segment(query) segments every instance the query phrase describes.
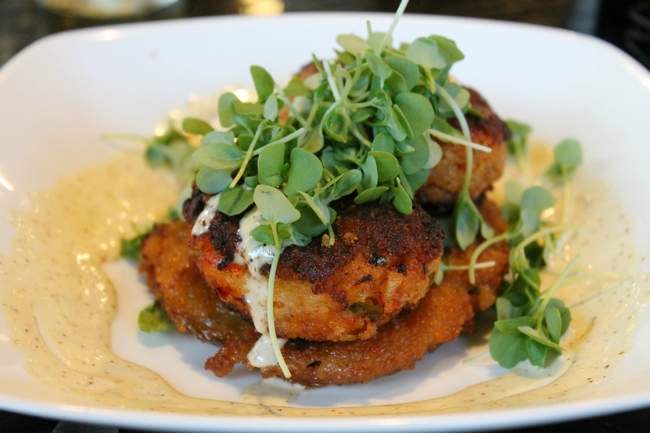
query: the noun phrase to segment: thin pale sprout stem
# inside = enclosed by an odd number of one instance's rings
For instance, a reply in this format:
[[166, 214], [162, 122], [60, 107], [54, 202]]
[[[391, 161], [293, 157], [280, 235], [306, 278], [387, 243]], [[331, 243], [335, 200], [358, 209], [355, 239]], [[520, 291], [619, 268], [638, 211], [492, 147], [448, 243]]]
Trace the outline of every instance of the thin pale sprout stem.
[[315, 101], [314, 101], [311, 108], [310, 112], [307, 118], [307, 123], [311, 128], [311, 125], [315, 117], [317, 112], [320, 105], [320, 103]]
[[277, 144], [281, 143], [285, 143], [290, 141], [296, 138], [300, 138], [306, 133], [307, 129], [305, 128], [301, 128], [288, 135], [277, 140], [271, 142], [255, 150], [253, 153], [254, 156], [262, 152], [266, 147]]
[[246, 168], [252, 157], [255, 146], [261, 134], [263, 128], [263, 124], [260, 124], [257, 128], [254, 136], [248, 148], [243, 161], [235, 177], [230, 184], [230, 188], [234, 188], [245, 172]]
[[[456, 102], [442, 86], [438, 86], [437, 90], [445, 102], [449, 105], [458, 121], [461, 128], [461, 130], [467, 141], [472, 142], [470, 130], [466, 119], [460, 108]], [[473, 149], [467, 145], [466, 150], [466, 168], [463, 187], [464, 190], [469, 190], [473, 168]]]
[[532, 234], [520, 242], [511, 252], [511, 257], [518, 253], [522, 252], [525, 247], [531, 243], [535, 241], [548, 235], [560, 232], [566, 230], [566, 226], [556, 226], [540, 230]]
[[473, 252], [470, 258], [468, 274], [470, 283], [475, 285], [476, 281], [476, 275], [475, 271], [478, 267], [477, 261], [480, 256], [488, 247], [501, 241], [507, 240], [511, 235], [507, 232], [503, 233], [485, 241], [476, 248]]
[[487, 261], [476, 263], [473, 265], [471, 263], [467, 265], [446, 265], [444, 270], [451, 271], [461, 271], [468, 270], [472, 266], [476, 269], [484, 269], [496, 266], [496, 261], [489, 260], [491, 261]]
[[323, 61], [322, 63], [325, 71], [327, 80], [331, 91], [333, 95], [336, 102], [339, 102], [341, 98], [338, 87], [337, 87], [328, 61]]
[[317, 197], [325, 191], [331, 186], [343, 177], [343, 174], [341, 174], [331, 180], [325, 185], [321, 188], [319, 188], [316, 192], [315, 197]]
[[446, 142], [465, 146], [475, 150], [481, 151], [486, 153], [490, 153], [493, 151], [490, 147], [459, 138], [434, 129], [430, 129], [429, 133], [435, 137]]
[[377, 54], [381, 53], [381, 52], [390, 38], [392, 38], [392, 35], [409, 2], [409, 0], [402, 0], [390, 25], [388, 30], [385, 34], [377, 51]]
[[357, 125], [352, 124], [352, 132], [355, 137], [367, 147], [371, 148], [372, 144], [366, 137], [364, 137], [356, 126]]
[[300, 114], [293, 105], [292, 103], [286, 95], [280, 88], [278, 91], [280, 98], [285, 104], [291, 113], [299, 122], [303, 127], [307, 127], [309, 126], [306, 120]]
[[550, 301], [552, 296], [562, 285], [567, 278], [569, 273], [575, 265], [578, 256], [574, 256], [559, 276], [553, 283], [545, 292], [544, 298], [541, 304], [537, 313], [538, 314], [537, 321], [537, 327], [539, 328], [544, 317], [544, 314], [546, 307]]

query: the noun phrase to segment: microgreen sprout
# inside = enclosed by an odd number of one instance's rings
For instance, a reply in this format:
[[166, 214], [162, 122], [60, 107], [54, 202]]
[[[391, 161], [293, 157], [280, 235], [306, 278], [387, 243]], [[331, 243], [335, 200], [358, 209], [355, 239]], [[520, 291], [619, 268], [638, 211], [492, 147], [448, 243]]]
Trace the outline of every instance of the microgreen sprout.
[[436, 138], [448, 143], [456, 144], [465, 146], [474, 150], [478, 150], [486, 153], [490, 153], [493, 151], [490, 147], [461, 138], [433, 129], [428, 132]]
[[520, 165], [522, 159], [527, 152], [527, 143], [528, 137], [532, 130], [532, 129], [529, 125], [513, 119], [508, 119], [506, 123], [510, 132], [510, 136], [506, 142], [508, 154]]
[[170, 332], [176, 329], [174, 325], [169, 318], [162, 307], [159, 302], [155, 302], [141, 310], [138, 316], [138, 326], [140, 330], [147, 333], [162, 332]]
[[580, 143], [573, 139], [565, 139], [558, 143], [554, 149], [554, 161], [545, 174], [555, 183], [561, 185], [569, 181], [582, 161], [582, 153]]
[[487, 269], [495, 266], [497, 262], [493, 261], [487, 261], [465, 265], [453, 265], [444, 263], [440, 263], [438, 268], [434, 277], [434, 284], [439, 285], [443, 282], [446, 272], [451, 271], [467, 271], [471, 268], [476, 269]]
[[[562, 301], [553, 297], [558, 288], [566, 281], [576, 262], [575, 257], [557, 279], [548, 289], [542, 291], [539, 273], [545, 266], [556, 245], [555, 237], [567, 230], [565, 214], [567, 187], [582, 158], [580, 146], [575, 140], [563, 140], [555, 147], [554, 160], [546, 175], [553, 183], [562, 187], [562, 214], [557, 225], [542, 219], [542, 214], [557, 202], [551, 191], [538, 185], [525, 189], [512, 181], [505, 184], [506, 199], [502, 211], [508, 226], [507, 230], [480, 243], [472, 253], [467, 267], [470, 284], [476, 284], [481, 255], [490, 247], [500, 242], [510, 243], [509, 262], [510, 269], [506, 287], [496, 302], [497, 318], [489, 342], [491, 356], [503, 367], [510, 368], [527, 358], [534, 366], [545, 367], [551, 359], [561, 353], [560, 339], [568, 328], [571, 318], [570, 312]], [[527, 148], [527, 138], [531, 128], [519, 122], [508, 121], [511, 134], [508, 144], [509, 153], [521, 164]]]
[[531, 298], [522, 295], [521, 288], [515, 288], [514, 282], [497, 301], [497, 318], [489, 342], [489, 347], [491, 355], [502, 367], [511, 368], [521, 361], [528, 359], [534, 366], [545, 367], [551, 359], [561, 353], [560, 339], [568, 329], [571, 319], [571, 315], [569, 310], [562, 301], [552, 296], [564, 282], [575, 265], [575, 257], [565, 268], [561, 274], [547, 290], [540, 294], [539, 288], [534, 289], [535, 296]]
[[151, 229], [147, 229], [130, 238], [126, 238], [121, 240], [120, 249], [120, 257], [135, 261], [139, 261], [140, 257], [140, 251], [142, 243], [149, 233], [150, 233]]
[[562, 194], [561, 219], [563, 223], [566, 223], [568, 216], [568, 207], [570, 200], [570, 185], [569, 181], [573, 178], [575, 171], [582, 161], [582, 151], [579, 142], [573, 139], [564, 139], [555, 146], [554, 151], [554, 161], [546, 172], [546, 176], [555, 184], [562, 187]]

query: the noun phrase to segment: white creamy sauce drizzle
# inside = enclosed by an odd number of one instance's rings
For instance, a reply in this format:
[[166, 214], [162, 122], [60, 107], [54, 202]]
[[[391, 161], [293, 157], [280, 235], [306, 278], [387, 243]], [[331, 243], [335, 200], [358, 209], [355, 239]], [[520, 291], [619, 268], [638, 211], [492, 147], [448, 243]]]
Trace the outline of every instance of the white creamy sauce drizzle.
[[[262, 245], [254, 239], [251, 233], [261, 222], [261, 213], [255, 208], [241, 218], [238, 233], [240, 237], [234, 261], [239, 264], [247, 266], [249, 273], [246, 279], [245, 298], [250, 310], [252, 320], [257, 331], [262, 335], [251, 350], [247, 357], [252, 366], [258, 368], [268, 367], [277, 364], [268, 332], [268, 322], [266, 308], [268, 285], [268, 279], [262, 272], [262, 268], [271, 263], [275, 254], [275, 250], [273, 246]], [[218, 194], [210, 198], [194, 223], [192, 230], [192, 235], [199, 236], [208, 232], [211, 222], [216, 214], [220, 198]], [[278, 339], [281, 348], [287, 340]]]
[[217, 212], [219, 203], [220, 195], [218, 194], [211, 197], [206, 203], [205, 207], [200, 213], [195, 222], [192, 228], [192, 236], [199, 236], [203, 234], [208, 232], [210, 224]]
[[[266, 335], [262, 335], [256, 342], [255, 344], [248, 354], [247, 359], [252, 366], [259, 368], [269, 367], [278, 364], [277, 360], [274, 354], [270, 336]], [[278, 338], [278, 345], [281, 350], [287, 340], [286, 339]]]
[[[235, 263], [247, 266], [249, 273], [246, 280], [245, 299], [249, 307], [252, 320], [257, 331], [262, 334], [248, 355], [248, 360], [253, 367], [261, 368], [276, 365], [277, 361], [272, 349], [271, 340], [268, 334], [268, 321], [266, 308], [268, 287], [268, 278], [262, 272], [263, 267], [271, 264], [275, 255], [275, 250], [273, 246], [261, 244], [252, 237], [252, 231], [260, 224], [262, 217], [260, 212], [255, 207], [240, 219], [239, 232], [240, 241], [237, 246], [237, 252], [235, 258]], [[278, 338], [278, 342], [281, 348], [286, 341]]]

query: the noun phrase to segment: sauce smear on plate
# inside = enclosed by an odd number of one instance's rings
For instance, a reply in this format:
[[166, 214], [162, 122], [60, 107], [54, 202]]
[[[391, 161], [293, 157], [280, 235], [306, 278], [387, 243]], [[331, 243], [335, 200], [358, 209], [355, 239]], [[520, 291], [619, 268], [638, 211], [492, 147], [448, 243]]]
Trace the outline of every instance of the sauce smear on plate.
[[[599, 387], [583, 386], [603, 380], [629, 347], [639, 312], [650, 297], [648, 277], [641, 272], [641, 259], [636, 252], [630, 226], [618, 203], [604, 186], [581, 172], [571, 186], [569, 230], [560, 241], [560, 248], [542, 277], [547, 282], [553, 279], [574, 255], [580, 255], [576, 267], [579, 271], [557, 294], [571, 307], [574, 319], [563, 344], [569, 350], [548, 369], [541, 370], [523, 364], [495, 379], [472, 386], [449, 396], [414, 402], [381, 406], [310, 408], [272, 404], [252, 404], [192, 398], [176, 391], [156, 373], [120, 358], [111, 351], [111, 325], [116, 309], [116, 294], [111, 282], [102, 270], [102, 264], [118, 258], [120, 241], [164, 216], [177, 197], [177, 186], [163, 172], [150, 169], [140, 154], [126, 153], [107, 163], [84, 171], [59, 183], [53, 189], [33, 195], [30, 209], [16, 212], [13, 219], [16, 230], [12, 253], [1, 258], [0, 268], [3, 284], [1, 295], [2, 313], [11, 332], [13, 343], [24, 352], [26, 367], [33, 376], [60, 392], [62, 401], [93, 406], [209, 414], [313, 416], [342, 415], [376, 415], [464, 411], [534, 404], [547, 400], [555, 403], [584, 396], [598, 397]], [[522, 172], [512, 168], [504, 178], [535, 179], [549, 154], [538, 145], [530, 151], [532, 161]], [[492, 362], [486, 352], [464, 362]], [[493, 194], [497, 200], [502, 194], [498, 185]], [[564, 212], [559, 204], [555, 212]]]

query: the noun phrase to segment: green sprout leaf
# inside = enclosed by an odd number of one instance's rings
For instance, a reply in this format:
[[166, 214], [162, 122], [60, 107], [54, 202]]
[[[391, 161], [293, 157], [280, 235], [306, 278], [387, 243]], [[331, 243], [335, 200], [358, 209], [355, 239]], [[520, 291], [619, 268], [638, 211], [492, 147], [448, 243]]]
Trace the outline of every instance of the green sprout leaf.
[[377, 55], [374, 51], [368, 50], [365, 54], [365, 58], [371, 70], [375, 76], [379, 77], [382, 83], [390, 76], [393, 72], [391, 68], [381, 57]]
[[401, 213], [407, 215], [412, 214], [412, 202], [411, 198], [403, 186], [398, 179], [397, 186], [393, 190], [394, 195], [393, 202], [394, 207]]
[[545, 313], [545, 319], [546, 326], [549, 332], [549, 335], [552, 340], [557, 343], [562, 335], [562, 317], [558, 308], [552, 307], [547, 307]]
[[413, 191], [416, 191], [425, 184], [430, 174], [430, 168], [425, 168], [413, 174], [405, 176], [407, 179], [410, 186]]
[[242, 151], [236, 146], [231, 144], [210, 142], [204, 143], [193, 152], [192, 159], [195, 165], [200, 166], [205, 166], [215, 170], [231, 170], [239, 167], [244, 155]]
[[[465, 111], [469, 105], [470, 95], [466, 89], [454, 83], [445, 83], [444, 88], [453, 99], [455, 103], [461, 110]], [[442, 98], [437, 108], [439, 115], [446, 118], [454, 115], [454, 112], [451, 106]]]
[[227, 188], [232, 179], [229, 170], [215, 170], [208, 167], [203, 167], [198, 170], [195, 180], [197, 187], [203, 192], [207, 194], [216, 194], [221, 192]]
[[415, 150], [412, 152], [408, 153], [401, 157], [400, 164], [406, 175], [411, 175], [416, 173], [424, 168], [430, 168], [428, 166], [430, 154], [430, 148], [426, 138], [422, 135], [419, 136], [406, 142]]
[[283, 180], [282, 174], [285, 160], [285, 151], [286, 147], [285, 143], [280, 142], [265, 146], [261, 151], [257, 161], [258, 183], [276, 187], [279, 187]]
[[253, 191], [244, 186], [240, 185], [234, 188], [223, 191], [220, 196], [218, 210], [222, 213], [229, 216], [239, 215], [248, 209], [253, 202]]
[[385, 60], [392, 69], [397, 72], [403, 77], [405, 84], [407, 90], [411, 90], [417, 85], [420, 80], [420, 72], [417, 64], [408, 59], [394, 56], [388, 56]]
[[285, 95], [289, 97], [306, 96], [310, 95], [310, 90], [303, 81], [297, 78], [292, 78], [289, 82], [287, 86], [284, 90]]
[[384, 39], [386, 39], [386, 45], [390, 46], [392, 44], [392, 40], [391, 36], [383, 32], [369, 32], [368, 37], [368, 45], [374, 52], [379, 53], [381, 50]]
[[381, 151], [389, 153], [394, 153], [396, 145], [394, 140], [392, 138], [388, 133], [382, 131], [382, 132], [376, 134], [373, 140], [372, 145], [372, 151]]
[[482, 221], [481, 215], [467, 192], [463, 191], [459, 196], [452, 215], [455, 239], [460, 248], [464, 250], [475, 241], [477, 235]]
[[388, 131], [395, 141], [400, 142], [405, 140], [409, 136], [413, 136], [410, 126], [397, 106], [393, 104], [390, 108], [386, 109], [384, 115], [385, 117], [383, 122], [386, 126]]
[[160, 304], [155, 302], [141, 311], [138, 316], [138, 325], [140, 330], [147, 333], [162, 332], [170, 332], [176, 329], [174, 325], [170, 320]]
[[[321, 235], [326, 229], [326, 225], [323, 224], [321, 220], [312, 209], [305, 203], [302, 202], [297, 205], [297, 208], [300, 213], [300, 218], [291, 225], [299, 232], [305, 236], [311, 238]], [[330, 208], [329, 213], [332, 220], [335, 218], [335, 214]]]
[[526, 345], [527, 357], [534, 366], [545, 368], [548, 361], [549, 353], [549, 348], [531, 339], [526, 339]]
[[543, 211], [551, 207], [555, 204], [555, 199], [552, 193], [544, 188], [539, 186], [533, 186], [524, 191], [522, 197], [520, 207], [520, 217], [522, 225], [521, 231], [524, 236], [528, 236], [534, 232], [539, 228], [541, 215]]
[[320, 128], [317, 128], [308, 133], [303, 145], [302, 146], [303, 149], [311, 153], [317, 153], [323, 148], [324, 142], [322, 131]]
[[367, 41], [360, 37], [356, 35], [352, 34], [339, 34], [336, 39], [337, 43], [345, 50], [349, 52], [354, 55], [359, 56], [363, 55], [369, 48]]
[[510, 136], [507, 142], [507, 146], [508, 154], [517, 160], [520, 160], [527, 152], [527, 146], [528, 138], [532, 130], [531, 126], [513, 119], [507, 119], [506, 123], [510, 131]]
[[[534, 326], [534, 319], [530, 316], [521, 316], [512, 318], [499, 320], [494, 323], [495, 328], [503, 334], [517, 334], [520, 332], [518, 328], [522, 326]], [[509, 304], [511, 309], [513, 304]], [[510, 301], [504, 300], [508, 303]]]
[[264, 105], [261, 103], [244, 102], [236, 101], [233, 105], [234, 110], [236, 115], [245, 116], [259, 116], [263, 115], [264, 111]]
[[447, 63], [439, 48], [437, 43], [429, 38], [422, 37], [416, 39], [408, 48], [406, 54], [408, 59], [427, 69], [441, 69], [445, 67]]
[[390, 189], [386, 186], [378, 186], [372, 188], [366, 189], [357, 195], [353, 201], [357, 204], [361, 204], [378, 200], [382, 195], [384, 193]]
[[265, 225], [260, 225], [255, 228], [251, 231], [251, 236], [258, 242], [265, 245], [274, 245], [274, 238], [272, 229], [269, 224], [263, 224]]
[[228, 127], [232, 126], [234, 119], [235, 114], [234, 107], [235, 102], [239, 101], [237, 97], [231, 92], [226, 92], [219, 97], [218, 104], [218, 113], [220, 125], [224, 127]]
[[557, 144], [554, 150], [554, 161], [551, 166], [547, 171], [546, 174], [551, 180], [557, 184], [563, 184], [572, 178], [577, 168], [582, 163], [582, 153], [580, 144], [577, 140], [571, 139], [566, 139]]
[[291, 153], [290, 160], [291, 164], [288, 173], [287, 185], [284, 190], [286, 194], [290, 196], [299, 192], [305, 192], [310, 190], [316, 186], [320, 180], [323, 172], [323, 167], [319, 158], [313, 154], [301, 148], [294, 148]]
[[363, 176], [361, 171], [357, 169], [346, 171], [334, 185], [331, 195], [331, 200], [336, 200], [350, 194], [356, 190], [360, 184]]
[[363, 174], [362, 179], [361, 185], [362, 189], [366, 189], [373, 188], [377, 186], [378, 180], [378, 165], [376, 159], [370, 154], [361, 166], [362, 174]]
[[120, 256], [129, 260], [138, 261], [140, 258], [140, 252], [142, 244], [151, 231], [151, 228], [131, 238], [127, 239], [122, 239], [120, 247]]
[[521, 333], [504, 334], [496, 327], [492, 332], [489, 339], [489, 350], [492, 357], [501, 367], [508, 369], [514, 368], [517, 364], [527, 358], [528, 354], [527, 349], [527, 337]]
[[311, 209], [318, 218], [322, 224], [327, 225], [331, 223], [331, 217], [328, 206], [320, 199], [317, 197], [313, 197], [303, 192], [301, 192], [302, 197], [305, 202]]
[[454, 41], [450, 39], [440, 35], [432, 35], [428, 38], [437, 44], [440, 55], [445, 59], [446, 67], [451, 67], [455, 63], [464, 59], [464, 56]]
[[255, 88], [260, 102], [264, 103], [267, 99], [273, 92], [275, 86], [275, 82], [269, 73], [262, 66], [254, 65], [250, 67], [250, 72], [253, 79]]
[[464, 56], [453, 41], [442, 36], [434, 35], [427, 37], [422, 37], [415, 40], [407, 49], [406, 54], [408, 59], [427, 69], [441, 69], [450, 67], [458, 61], [462, 60]]
[[264, 220], [271, 222], [279, 222], [287, 224], [297, 221], [300, 217], [300, 213], [282, 192], [276, 188], [266, 185], [258, 185], [255, 189], [253, 199], [256, 205], [260, 211]]
[[188, 117], [183, 119], [182, 124], [183, 131], [189, 134], [201, 135], [205, 135], [213, 131], [213, 129], [211, 125], [203, 120], [196, 118], [192, 117]]
[[556, 343], [550, 340], [541, 329], [536, 329], [529, 326], [519, 326], [519, 331], [533, 340], [545, 346], [560, 352], [561, 350], [560, 346]]
[[379, 151], [373, 151], [370, 153], [376, 162], [379, 183], [390, 183], [399, 175], [400, 169], [399, 163], [396, 157], [390, 153]]
[[419, 94], [410, 92], [405, 92], [396, 96], [395, 100], [400, 109], [410, 126], [411, 133], [410, 137], [419, 137], [430, 128], [435, 116], [433, 108], [429, 99]]
[[279, 111], [277, 98], [273, 95], [269, 96], [264, 104], [263, 110], [263, 114], [264, 118], [270, 121], [274, 121], [277, 119]]

